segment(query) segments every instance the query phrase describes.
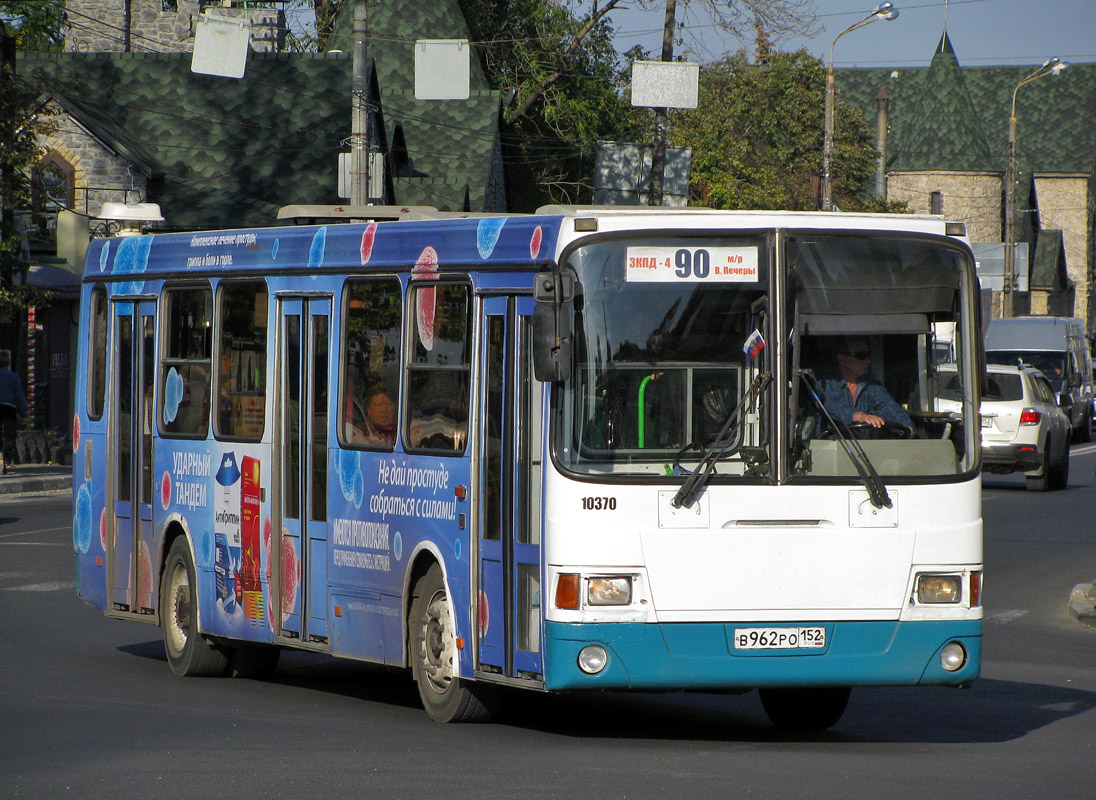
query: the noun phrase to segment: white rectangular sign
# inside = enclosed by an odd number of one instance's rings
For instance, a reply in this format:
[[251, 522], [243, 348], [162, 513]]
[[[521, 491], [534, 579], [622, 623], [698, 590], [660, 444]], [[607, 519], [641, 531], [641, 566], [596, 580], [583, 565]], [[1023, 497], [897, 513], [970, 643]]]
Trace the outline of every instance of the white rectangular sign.
[[759, 280], [758, 248], [753, 246], [743, 247], [671, 247], [627, 247], [626, 252], [626, 281], [633, 282], [675, 283], [686, 282], [753, 283]]

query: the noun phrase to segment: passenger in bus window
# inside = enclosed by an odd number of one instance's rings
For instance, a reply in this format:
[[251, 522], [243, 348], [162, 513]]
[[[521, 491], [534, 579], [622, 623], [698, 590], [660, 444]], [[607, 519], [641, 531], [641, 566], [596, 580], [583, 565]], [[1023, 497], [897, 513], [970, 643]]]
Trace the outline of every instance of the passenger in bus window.
[[361, 427], [355, 426], [352, 439], [354, 443], [361, 444], [390, 447], [394, 445], [396, 433], [396, 411], [394, 403], [384, 389], [380, 388], [374, 391], [367, 402], [365, 416]]
[[820, 397], [825, 407], [834, 420], [846, 424], [863, 424], [877, 429], [889, 424], [904, 427], [912, 433], [913, 425], [908, 413], [894, 400], [881, 382], [870, 373], [871, 359], [870, 345], [866, 338], [851, 336], [844, 339], [836, 354], [837, 374], [819, 380]]

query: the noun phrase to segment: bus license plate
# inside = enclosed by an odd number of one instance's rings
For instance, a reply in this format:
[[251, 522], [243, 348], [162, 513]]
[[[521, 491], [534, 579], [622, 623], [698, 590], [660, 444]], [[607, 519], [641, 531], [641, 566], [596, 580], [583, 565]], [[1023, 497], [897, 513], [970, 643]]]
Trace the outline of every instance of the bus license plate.
[[735, 628], [733, 638], [735, 650], [824, 648], [826, 644], [826, 629], [820, 625], [810, 627], [752, 628]]

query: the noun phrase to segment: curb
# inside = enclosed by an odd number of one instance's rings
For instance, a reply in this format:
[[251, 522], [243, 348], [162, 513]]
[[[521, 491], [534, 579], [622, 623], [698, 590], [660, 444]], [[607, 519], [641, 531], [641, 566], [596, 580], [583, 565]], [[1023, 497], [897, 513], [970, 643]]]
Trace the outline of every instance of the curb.
[[1096, 581], [1077, 584], [1070, 593], [1069, 608], [1070, 613], [1082, 623], [1087, 625], [1096, 627]]
[[41, 475], [35, 476], [31, 475], [24, 478], [19, 477], [11, 478], [7, 477], [0, 481], [0, 498], [12, 495], [71, 489], [72, 485], [72, 475]]

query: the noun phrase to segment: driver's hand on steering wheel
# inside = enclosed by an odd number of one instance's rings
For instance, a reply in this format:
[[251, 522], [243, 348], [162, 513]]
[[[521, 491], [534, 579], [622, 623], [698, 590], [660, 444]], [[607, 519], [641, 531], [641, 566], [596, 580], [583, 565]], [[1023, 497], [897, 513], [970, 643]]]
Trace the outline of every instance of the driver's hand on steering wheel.
[[852, 422], [866, 424], [876, 428], [881, 428], [887, 423], [882, 417], [864, 412], [855, 412], [852, 417]]
[[[888, 426], [888, 422], [880, 416], [863, 412], [855, 412], [851, 420], [853, 424], [860, 423], [878, 429]], [[894, 428], [899, 430], [908, 431], [907, 438], [912, 438], [916, 432], [912, 428], [896, 423], [892, 423]]]

